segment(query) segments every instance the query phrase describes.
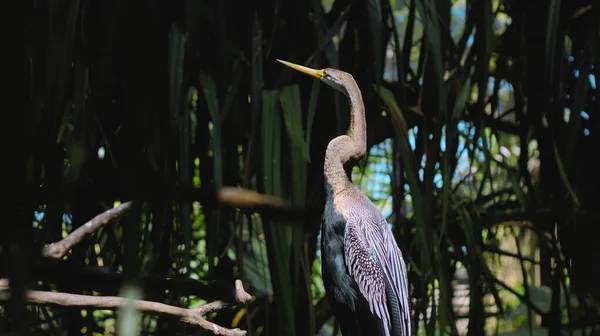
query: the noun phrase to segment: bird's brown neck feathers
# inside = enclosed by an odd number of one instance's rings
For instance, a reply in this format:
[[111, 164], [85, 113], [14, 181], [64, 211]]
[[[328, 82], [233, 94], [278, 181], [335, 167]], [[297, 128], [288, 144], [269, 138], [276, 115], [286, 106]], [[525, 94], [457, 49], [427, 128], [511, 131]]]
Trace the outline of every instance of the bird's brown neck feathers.
[[352, 76], [348, 75], [343, 87], [346, 89], [346, 94], [349, 100], [350, 110], [351, 114], [349, 134], [336, 137], [329, 143], [326, 151], [324, 167], [325, 182], [331, 190], [334, 195], [351, 186], [352, 182], [345, 168], [352, 169], [347, 165], [350, 163], [355, 163], [363, 157], [366, 153], [366, 123], [365, 119], [364, 106], [361, 93], [357, 85]]

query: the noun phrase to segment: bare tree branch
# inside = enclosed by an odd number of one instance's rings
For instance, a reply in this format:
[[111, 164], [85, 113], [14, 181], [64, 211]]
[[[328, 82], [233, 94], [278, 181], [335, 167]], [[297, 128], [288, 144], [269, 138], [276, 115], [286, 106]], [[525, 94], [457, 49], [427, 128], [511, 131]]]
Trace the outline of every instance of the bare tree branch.
[[105, 225], [114, 219], [122, 215], [131, 208], [132, 202], [130, 201], [121, 204], [98, 215], [72, 232], [61, 241], [44, 246], [42, 253], [43, 256], [57, 259], [60, 259], [66, 255], [72, 248], [86, 237], [91, 235], [101, 227]]
[[220, 203], [234, 207], [247, 208], [260, 207], [262, 206], [279, 207], [283, 208], [288, 206], [287, 202], [276, 196], [261, 194], [255, 191], [246, 189], [239, 187], [220, 187], [217, 192], [217, 196]]
[[[114, 271], [107, 267], [83, 265], [74, 261], [49, 258], [39, 260], [33, 268], [33, 278], [44, 283], [50, 283], [62, 288], [68, 288], [74, 284], [83, 289], [95, 291], [103, 295], [118, 295], [119, 290], [126, 280], [124, 274]], [[235, 302], [233, 286], [233, 282], [228, 275], [216, 275], [204, 282], [182, 275], [175, 275], [167, 276], [156, 274], [140, 274], [136, 279], [143, 288], [158, 292], [163, 292], [168, 289], [176, 289], [179, 296], [195, 295], [208, 301], [221, 300], [229, 302]]]
[[292, 206], [289, 202], [281, 198], [275, 196], [259, 193], [255, 191], [239, 187], [222, 187], [217, 190], [217, 199], [219, 204], [238, 209], [247, 212], [258, 212], [264, 215], [277, 218], [285, 218], [291, 224], [303, 224], [306, 214], [305, 209]]
[[532, 258], [531, 258], [524, 256], [520, 256], [517, 254], [502, 250], [496, 247], [488, 245], [485, 245], [482, 247], [483, 251], [497, 254], [514, 258], [519, 260], [520, 261], [526, 261], [530, 262], [534, 264], [540, 264], [540, 262]]
[[[178, 307], [156, 302], [141, 300], [132, 300], [136, 309], [145, 314], [177, 318], [182, 322], [191, 325], [200, 327], [216, 335], [236, 336], [241, 335], [246, 335], [246, 331], [239, 329], [230, 329], [222, 327], [204, 319], [203, 315], [220, 310], [228, 306], [228, 303], [220, 300], [209, 303], [201, 307], [192, 309]], [[32, 290], [28, 290], [25, 295], [25, 301], [30, 304], [97, 309], [105, 309], [116, 310], [126, 305], [131, 300], [116, 296], [95, 296], [55, 292]], [[237, 303], [243, 304], [252, 300], [252, 296], [247, 293], [244, 289], [241, 280], [236, 280], [234, 297], [236, 298]], [[0, 301], [4, 301], [9, 298], [10, 292], [7, 279], [0, 279]]]
[[235, 285], [234, 298], [237, 303], [241, 303], [244, 304], [250, 302], [253, 298], [252, 296], [245, 291], [242, 281], [238, 279], [238, 280], [235, 281]]

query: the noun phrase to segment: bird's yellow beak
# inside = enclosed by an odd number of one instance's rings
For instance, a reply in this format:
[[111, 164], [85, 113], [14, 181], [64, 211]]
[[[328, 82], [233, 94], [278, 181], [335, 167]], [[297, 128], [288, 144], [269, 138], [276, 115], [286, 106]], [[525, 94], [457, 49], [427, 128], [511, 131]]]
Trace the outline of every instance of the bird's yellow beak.
[[325, 72], [322, 70], [318, 70], [310, 68], [296, 64], [281, 60], [277, 59], [279, 62], [291, 68], [301, 72], [312, 76], [318, 79], [323, 79], [321, 78], [325, 77]]

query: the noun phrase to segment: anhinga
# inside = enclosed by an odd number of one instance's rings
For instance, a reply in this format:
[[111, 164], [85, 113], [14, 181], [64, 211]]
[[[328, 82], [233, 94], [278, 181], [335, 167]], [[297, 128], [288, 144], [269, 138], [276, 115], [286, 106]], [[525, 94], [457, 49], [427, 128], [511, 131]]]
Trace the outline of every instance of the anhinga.
[[327, 296], [343, 335], [411, 335], [411, 321], [406, 266], [399, 248], [385, 218], [365, 194], [360, 191], [351, 181], [351, 167], [365, 155], [367, 149], [365, 111], [361, 93], [352, 75], [342, 71], [329, 68], [318, 70], [279, 60], [282, 63], [294, 69], [317, 78], [346, 95], [349, 101], [351, 116], [349, 135], [341, 135], [330, 141], [326, 150], [324, 168], [326, 203], [323, 216], [321, 244], [322, 260], [322, 274]]

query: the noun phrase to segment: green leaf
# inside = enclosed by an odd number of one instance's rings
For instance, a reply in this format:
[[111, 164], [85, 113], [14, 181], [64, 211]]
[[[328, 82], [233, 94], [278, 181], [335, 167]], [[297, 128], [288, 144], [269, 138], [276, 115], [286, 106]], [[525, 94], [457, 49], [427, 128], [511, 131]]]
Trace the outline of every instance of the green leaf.
[[[290, 167], [293, 167], [291, 174], [291, 181], [287, 184], [292, 186], [292, 204], [300, 208], [305, 206], [307, 178], [308, 148], [303, 136], [303, 129], [299, 87], [296, 85], [282, 88], [279, 96], [281, 104], [289, 142], [289, 153], [292, 154], [287, 156], [290, 160]], [[302, 255], [304, 235], [302, 227], [293, 226], [293, 263], [294, 274], [299, 274], [300, 266], [300, 259]]]
[[[312, 85], [311, 92], [308, 109], [307, 129], [306, 136], [306, 146], [308, 151], [310, 148], [310, 144], [312, 132], [312, 128], [317, 108], [317, 104], [319, 96], [320, 88], [321, 81], [317, 80], [314, 80]], [[309, 154], [308, 160], [310, 163], [310, 152]]]
[[239, 91], [239, 89], [243, 72], [243, 67], [240, 60], [236, 60], [234, 61], [232, 77], [230, 81], [228, 86], [227, 93], [223, 106], [223, 112], [222, 110], [221, 120], [224, 120], [227, 116]]
[[203, 72], [200, 72], [199, 79], [202, 88], [213, 125], [212, 138], [212, 145], [214, 172], [214, 184], [218, 187], [222, 185], [222, 166], [221, 133], [221, 126], [219, 114], [219, 103], [216, 86], [213, 78]]
[[400, 108], [396, 101], [392, 92], [384, 86], [380, 86], [378, 90], [375, 88], [379, 93], [380, 98], [386, 107], [386, 109], [392, 118], [394, 130], [401, 144], [402, 154], [400, 155], [406, 170], [407, 177], [413, 196], [418, 198], [423, 196], [420, 195], [421, 185], [418, 175], [418, 166], [415, 157], [408, 140], [408, 129], [406, 121]]
[[265, 193], [278, 196], [282, 195], [280, 170], [281, 166], [280, 158], [281, 146], [280, 138], [281, 134], [281, 121], [278, 108], [278, 92], [274, 91], [264, 90], [262, 96], [261, 143], [261, 151], [262, 157], [261, 165], [263, 176]]
[[[423, 88], [431, 86], [432, 91], [424, 98], [425, 106], [430, 101], [427, 97], [431, 97], [436, 104], [431, 107], [435, 109], [429, 112], [433, 113], [430, 117], [437, 115], [445, 109], [446, 101], [446, 97], [444, 83], [444, 74], [443, 59], [444, 53], [442, 49], [439, 25], [436, 18], [435, 7], [429, 5], [423, 0], [416, 0], [417, 9], [423, 21], [424, 29], [424, 35], [427, 45], [427, 53], [428, 61], [432, 63], [432, 67], [426, 71]], [[435, 83], [428, 83], [433, 80]], [[428, 111], [424, 111], [426, 115]]]
[[458, 94], [455, 102], [453, 107], [452, 120], [453, 124], [459, 121], [461, 117], [465, 110], [468, 100], [471, 89], [471, 78], [467, 78], [462, 80], [458, 89]]
[[[279, 321], [277, 335], [295, 335], [294, 301], [292, 279], [290, 275], [293, 231], [290, 226], [265, 219], [263, 223], [269, 252], [269, 260], [274, 297], [275, 313]], [[282, 150], [281, 145], [282, 127], [281, 112], [278, 105], [279, 91], [264, 90], [262, 98], [263, 102], [262, 108], [261, 137], [262, 169], [265, 193], [282, 197], [284, 182], [282, 178]]]
[[577, 206], [581, 207], [578, 197], [573, 187], [570, 182], [567, 174], [565, 171], [564, 165], [559, 152], [555, 141], [552, 141], [554, 153], [560, 177], [565, 187], [570, 195], [573, 199], [573, 201]]
[[281, 89], [279, 98], [282, 106], [284, 119], [288, 136], [292, 144], [292, 153], [299, 150], [303, 160], [308, 161], [309, 159], [308, 148], [304, 139], [304, 135], [301, 116], [302, 117], [299, 88], [296, 84], [292, 86], [288, 86]]
[[[212, 77], [200, 71], [199, 79], [202, 89], [212, 121], [212, 139], [213, 167], [213, 182], [216, 188], [222, 186], [222, 175], [223, 169], [221, 143], [221, 126], [219, 112], [219, 102], [215, 83]], [[216, 255], [217, 243], [216, 245], [220, 223], [220, 209], [216, 208], [210, 219], [210, 223], [207, 227], [207, 253], [210, 267], [213, 268]]]
[[[252, 295], [259, 297], [265, 297], [273, 294], [273, 288], [271, 282], [270, 269], [265, 244], [258, 238], [259, 234], [262, 230], [262, 222], [259, 216], [252, 216], [249, 221], [248, 217], [244, 217], [244, 223], [252, 226], [252, 230], [244, 230], [245, 237], [244, 242], [243, 267], [243, 272], [244, 278], [250, 285]], [[257, 234], [254, 236], [249, 236], [250, 231]]]
[[369, 27], [370, 35], [371, 50], [373, 59], [373, 70], [375, 83], [379, 85], [382, 78], [384, 60], [383, 56], [384, 48], [384, 44], [382, 40], [382, 35], [383, 31], [382, 26], [383, 21], [382, 16], [381, 1], [377, 0], [367, 0], [365, 3]]
[[392, 125], [394, 129], [396, 140], [399, 145], [400, 153], [400, 157], [405, 168], [405, 172], [410, 189], [414, 210], [413, 210], [418, 236], [417, 242], [420, 247], [422, 262], [421, 269], [431, 271], [430, 261], [432, 260], [430, 252], [430, 238], [426, 225], [425, 218], [425, 208], [421, 181], [418, 174], [418, 167], [415, 156], [408, 139], [408, 130], [406, 121], [391, 91], [383, 86], [379, 86], [379, 95], [392, 119]]

